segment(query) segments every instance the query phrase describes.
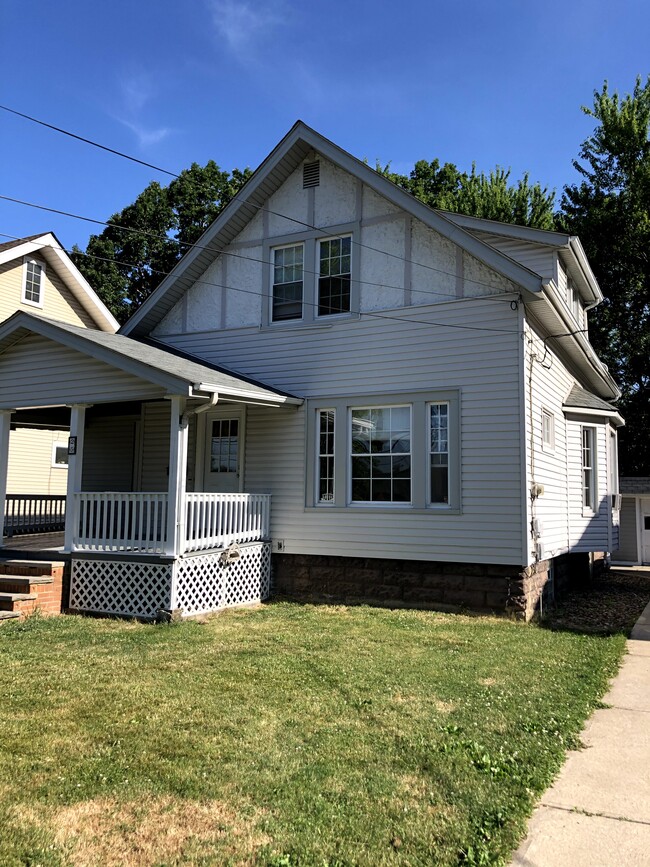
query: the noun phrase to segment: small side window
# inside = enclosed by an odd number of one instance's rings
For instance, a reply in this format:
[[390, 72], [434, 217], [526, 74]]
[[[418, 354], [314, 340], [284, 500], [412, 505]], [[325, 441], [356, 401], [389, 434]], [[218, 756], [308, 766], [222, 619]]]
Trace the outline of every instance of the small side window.
[[547, 410], [543, 409], [542, 412], [542, 441], [544, 449], [549, 450], [554, 450], [555, 446], [555, 419], [554, 414]]
[[52, 451], [52, 467], [57, 468], [64, 468], [68, 466], [68, 447], [64, 444], [54, 444]]
[[43, 303], [43, 285], [45, 268], [44, 264], [33, 259], [25, 259], [24, 266], [23, 297], [22, 298], [23, 302], [35, 306], [42, 307]]

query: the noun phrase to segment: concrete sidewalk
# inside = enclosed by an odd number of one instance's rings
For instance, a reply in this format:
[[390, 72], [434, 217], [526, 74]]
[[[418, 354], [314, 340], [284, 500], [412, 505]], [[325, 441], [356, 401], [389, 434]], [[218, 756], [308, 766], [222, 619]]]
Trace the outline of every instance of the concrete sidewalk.
[[544, 794], [529, 823], [528, 835], [515, 854], [511, 864], [515, 867], [650, 867], [650, 603], [634, 628], [627, 645], [628, 652], [608, 694], [602, 700], [612, 707], [595, 711], [580, 737], [586, 749], [571, 752], [554, 785]]

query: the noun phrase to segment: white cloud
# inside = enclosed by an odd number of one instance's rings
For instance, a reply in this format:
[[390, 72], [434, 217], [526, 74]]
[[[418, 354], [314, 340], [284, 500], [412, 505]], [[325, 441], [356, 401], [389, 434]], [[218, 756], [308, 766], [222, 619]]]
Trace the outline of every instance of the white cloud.
[[270, 31], [279, 25], [282, 20], [279, 4], [275, 2], [245, 2], [245, 0], [209, 0], [209, 7], [211, 11], [213, 22], [218, 34], [224, 39], [231, 50], [245, 61], [247, 52], [251, 52], [254, 46], [264, 37], [270, 35]]
[[151, 76], [144, 72], [138, 71], [122, 79], [120, 86], [122, 108], [115, 118], [133, 132], [141, 149], [145, 149], [161, 142], [173, 132], [171, 128], [164, 126], [147, 126], [143, 121], [142, 117], [147, 105], [155, 96], [155, 88]]

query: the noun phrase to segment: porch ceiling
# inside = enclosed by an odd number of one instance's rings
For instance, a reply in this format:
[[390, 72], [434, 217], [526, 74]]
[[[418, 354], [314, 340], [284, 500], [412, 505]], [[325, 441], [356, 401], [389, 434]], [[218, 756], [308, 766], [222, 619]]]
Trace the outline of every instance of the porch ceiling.
[[151, 398], [174, 394], [188, 397], [215, 395], [225, 400], [274, 406], [303, 403], [301, 399], [224, 369], [206, 365], [192, 357], [122, 335], [82, 328], [20, 311], [0, 325], [0, 408], [14, 408], [86, 402], [95, 403]]

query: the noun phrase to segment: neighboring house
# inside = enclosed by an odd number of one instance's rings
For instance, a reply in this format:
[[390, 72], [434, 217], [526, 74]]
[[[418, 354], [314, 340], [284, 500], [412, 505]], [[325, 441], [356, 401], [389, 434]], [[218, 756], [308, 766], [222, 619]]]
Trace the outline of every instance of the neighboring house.
[[622, 501], [620, 519], [620, 544], [615, 556], [616, 563], [636, 565], [650, 565], [650, 477], [620, 477], [620, 489]]
[[[118, 327], [118, 323], [100, 300], [52, 233], [42, 233], [0, 244], [0, 320], [4, 320], [17, 311], [37, 312], [47, 317], [85, 327], [114, 332]], [[16, 496], [11, 506], [24, 516], [27, 499], [24, 503], [18, 495], [29, 495], [29, 501], [40, 495], [65, 495], [67, 485], [68, 413], [51, 414], [47, 429], [39, 425], [20, 427], [12, 430], [10, 440], [7, 491]], [[42, 519], [43, 515], [43, 500], [38, 511]], [[38, 368], [34, 375], [42, 375]]]
[[[62, 403], [73, 406], [70, 428], [78, 449], [71, 459], [65, 544], [72, 557], [72, 607], [152, 616], [160, 607], [195, 613], [265, 596], [272, 547], [276, 589], [312, 598], [376, 601], [388, 605], [457, 606], [510, 610], [529, 618], [570, 570], [618, 547], [616, 431], [623, 421], [611, 403], [620, 393], [587, 339], [587, 311], [603, 298], [577, 237], [435, 212], [302, 123], [297, 123], [200, 239], [117, 335], [100, 334], [18, 313], [0, 329], [0, 437], [10, 412]], [[34, 358], [56, 375], [30, 378]]]

